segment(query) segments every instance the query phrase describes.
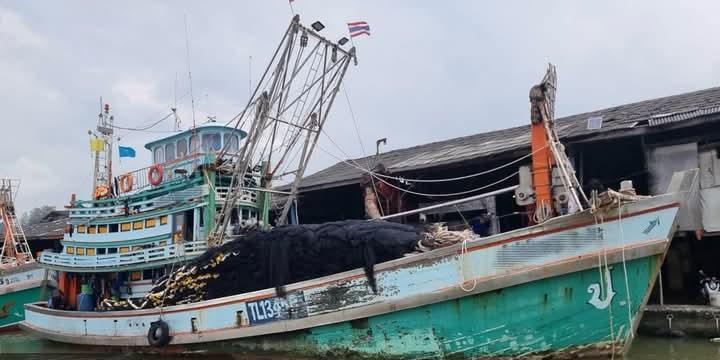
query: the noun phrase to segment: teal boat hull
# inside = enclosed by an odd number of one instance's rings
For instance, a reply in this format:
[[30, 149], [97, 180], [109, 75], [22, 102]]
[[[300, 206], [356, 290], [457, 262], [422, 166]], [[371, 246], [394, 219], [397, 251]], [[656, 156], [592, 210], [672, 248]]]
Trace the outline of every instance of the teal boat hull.
[[[632, 333], [634, 319], [638, 316], [644, 296], [652, 288], [661, 256], [653, 256], [610, 265], [609, 270], [614, 295], [606, 308], [600, 309], [589, 303], [588, 283], [599, 283], [603, 267], [576, 272], [493, 291], [371, 317], [282, 334], [256, 337], [227, 342], [227, 346], [242, 351], [266, 351], [318, 356], [353, 355], [360, 357], [416, 358], [421, 357], [437, 358], [510, 357], [526, 354], [565, 353], [569, 355], [600, 355], [621, 352], [626, 340]], [[601, 298], [607, 300], [607, 289], [602, 289]], [[625, 271], [627, 271], [629, 283], [625, 286]], [[633, 289], [629, 295], [626, 289]]]
[[48, 294], [48, 289], [43, 289], [43, 285], [22, 290], [8, 293], [0, 295], [0, 331], [18, 330], [17, 324], [25, 318], [24, 313], [24, 305], [43, 300], [43, 294]]

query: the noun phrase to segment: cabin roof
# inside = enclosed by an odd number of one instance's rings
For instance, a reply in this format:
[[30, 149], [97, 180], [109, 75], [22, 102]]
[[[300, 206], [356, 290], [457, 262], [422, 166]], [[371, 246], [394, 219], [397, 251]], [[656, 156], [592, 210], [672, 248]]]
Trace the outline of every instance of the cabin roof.
[[247, 136], [246, 132], [242, 130], [212, 122], [207, 122], [197, 126], [193, 130], [193, 128], [178, 132], [166, 137], [159, 139], [153, 141], [148, 143], [143, 146], [150, 151], [155, 145], [163, 144], [180, 139], [182, 137], [190, 136], [192, 132], [195, 131], [199, 134], [220, 130], [225, 131], [232, 131], [239, 135], [240, 141]]
[[[689, 126], [693, 120], [706, 121], [720, 120], [720, 86], [707, 89], [632, 103], [560, 118], [556, 119], [556, 127], [561, 138], [567, 141], [587, 140], [616, 136], [628, 136], [645, 133], [650, 130], [657, 131], [664, 131], [677, 126]], [[510, 128], [439, 141], [391, 151], [380, 154], [377, 160], [388, 168], [389, 172], [398, 173], [492, 157], [519, 150], [530, 149], [530, 124]], [[343, 162], [339, 162], [334, 165], [302, 178], [300, 188], [303, 192], [357, 183], [362, 175], [362, 171]], [[588, 129], [588, 118], [602, 116], [602, 127], [598, 129]], [[375, 163], [375, 156], [368, 156], [352, 160], [366, 167]]]

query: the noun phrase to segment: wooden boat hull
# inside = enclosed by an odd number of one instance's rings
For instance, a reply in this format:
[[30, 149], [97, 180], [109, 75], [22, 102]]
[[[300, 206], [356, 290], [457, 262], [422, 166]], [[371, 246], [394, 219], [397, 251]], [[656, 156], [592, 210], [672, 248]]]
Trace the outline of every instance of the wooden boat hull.
[[161, 309], [108, 312], [72, 312], [47, 309], [43, 304], [26, 304], [26, 319], [20, 327], [52, 340], [81, 344], [127, 346], [148, 346], [147, 333], [152, 322], [162, 319], [170, 326], [171, 344], [189, 344], [228, 340], [236, 346], [262, 350], [285, 351], [308, 355], [355, 352], [362, 355], [410, 357], [427, 356], [511, 356], [539, 352], [578, 351], [620, 351], [629, 344], [671, 238], [679, 206], [676, 196], [667, 195], [622, 206], [622, 214], [616, 208], [596, 217], [587, 212], [553, 219], [543, 224], [377, 265], [376, 274], [379, 291], [373, 294], [361, 269], [288, 286], [286, 298], [277, 297], [272, 289]]

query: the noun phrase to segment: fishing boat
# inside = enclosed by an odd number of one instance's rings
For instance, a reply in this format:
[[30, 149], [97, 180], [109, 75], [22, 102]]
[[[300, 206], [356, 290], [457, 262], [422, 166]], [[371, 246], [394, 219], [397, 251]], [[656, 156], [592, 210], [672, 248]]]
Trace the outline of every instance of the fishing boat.
[[0, 179], [0, 228], [4, 237], [0, 251], [0, 332], [18, 329], [18, 323], [24, 319], [24, 305], [46, 299], [44, 298], [55, 285], [55, 273], [41, 268], [36, 262], [15, 212], [14, 200], [19, 186], [19, 180], [11, 179]]
[[[104, 302], [104, 311], [72, 311], [50, 308], [43, 302], [25, 305], [26, 318], [21, 327], [42, 337], [65, 343], [116, 346], [190, 346], [223, 340], [229, 349], [280, 352], [309, 356], [349, 355], [404, 358], [516, 358], [526, 356], [580, 356], [618, 354], [628, 349], [675, 230], [678, 212], [697, 180], [697, 170], [675, 173], [665, 195], [651, 197], [637, 196], [628, 181], [619, 188], [585, 196], [554, 129], [555, 68], [551, 66], [542, 82], [531, 90], [532, 164], [518, 185], [422, 208], [380, 217], [375, 216], [376, 204], [366, 199], [366, 212], [373, 219], [315, 225], [286, 225], [292, 222], [298, 187], [348, 65], [356, 60], [354, 48], [347, 50], [317, 34], [323, 26], [304, 27], [295, 16], [264, 75], [237, 122], [248, 125], [244, 144], [225, 165], [234, 169], [225, 201], [215, 220], [215, 227], [208, 231], [212, 248], [169, 273], [140, 299]], [[484, 237], [467, 232], [452, 234], [453, 241], [439, 241], [433, 231], [413, 233], [412, 228], [386, 220], [489, 197], [514, 190], [518, 204], [532, 207], [534, 225]], [[242, 181], [255, 164], [264, 164], [263, 179], [274, 179], [284, 174], [280, 165], [294, 149], [300, 149], [294, 180], [276, 203], [275, 228], [253, 232], [243, 237], [228, 236], [229, 214], [248, 186]], [[325, 247], [334, 247], [328, 228], [351, 238], [347, 249], [340, 249], [334, 257], [364, 258], [364, 265], [289, 282], [275, 271], [253, 268], [264, 253], [275, 265], [295, 272], [288, 264], [313, 260], [315, 264], [334, 262], [333, 254], [318, 253], [287, 255], [287, 244], [302, 245]], [[406, 254], [399, 250], [389, 258], [375, 253], [399, 237], [421, 250]], [[249, 282], [249, 290], [216, 297], [212, 293]], [[311, 75], [293, 85], [304, 67]], [[259, 190], [265, 194], [271, 186], [267, 180]], [[380, 180], [378, 174], [366, 169], [373, 179]], [[427, 240], [442, 245], [427, 248]], [[252, 279], [263, 279], [252, 288]], [[284, 150], [271, 156], [273, 148]]]
[[[114, 119], [109, 105], [105, 104], [100, 112], [96, 133], [91, 140], [94, 162], [94, 182], [90, 200], [78, 200], [74, 194], [68, 206], [69, 218], [60, 251], [46, 250], [40, 253], [38, 260], [42, 268], [59, 271], [55, 308], [93, 311], [101, 298], [131, 299], [144, 296], [155, 280], [172, 270], [174, 264], [185, 261], [203, 253], [208, 247], [207, 235], [214, 224], [216, 211], [223, 205], [230, 178], [214, 165], [223, 159], [222, 151], [235, 152], [245, 136], [243, 131], [211, 121], [155, 140], [144, 145], [152, 157], [152, 165], [113, 177], [112, 172]], [[245, 191], [232, 208], [228, 233], [237, 234], [256, 226], [263, 221], [260, 210], [263, 198], [254, 191]], [[251, 187], [259, 185], [258, 172], [249, 171], [245, 179], [246, 186]]]

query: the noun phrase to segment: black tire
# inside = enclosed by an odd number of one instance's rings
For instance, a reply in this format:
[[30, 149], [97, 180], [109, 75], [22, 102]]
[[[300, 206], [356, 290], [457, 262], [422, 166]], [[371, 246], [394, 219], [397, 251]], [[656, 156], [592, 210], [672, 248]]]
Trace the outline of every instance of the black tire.
[[162, 320], [157, 320], [159, 321], [152, 322], [147, 334], [148, 341], [151, 346], [160, 347], [167, 345], [170, 341], [169, 330], [167, 323]]

